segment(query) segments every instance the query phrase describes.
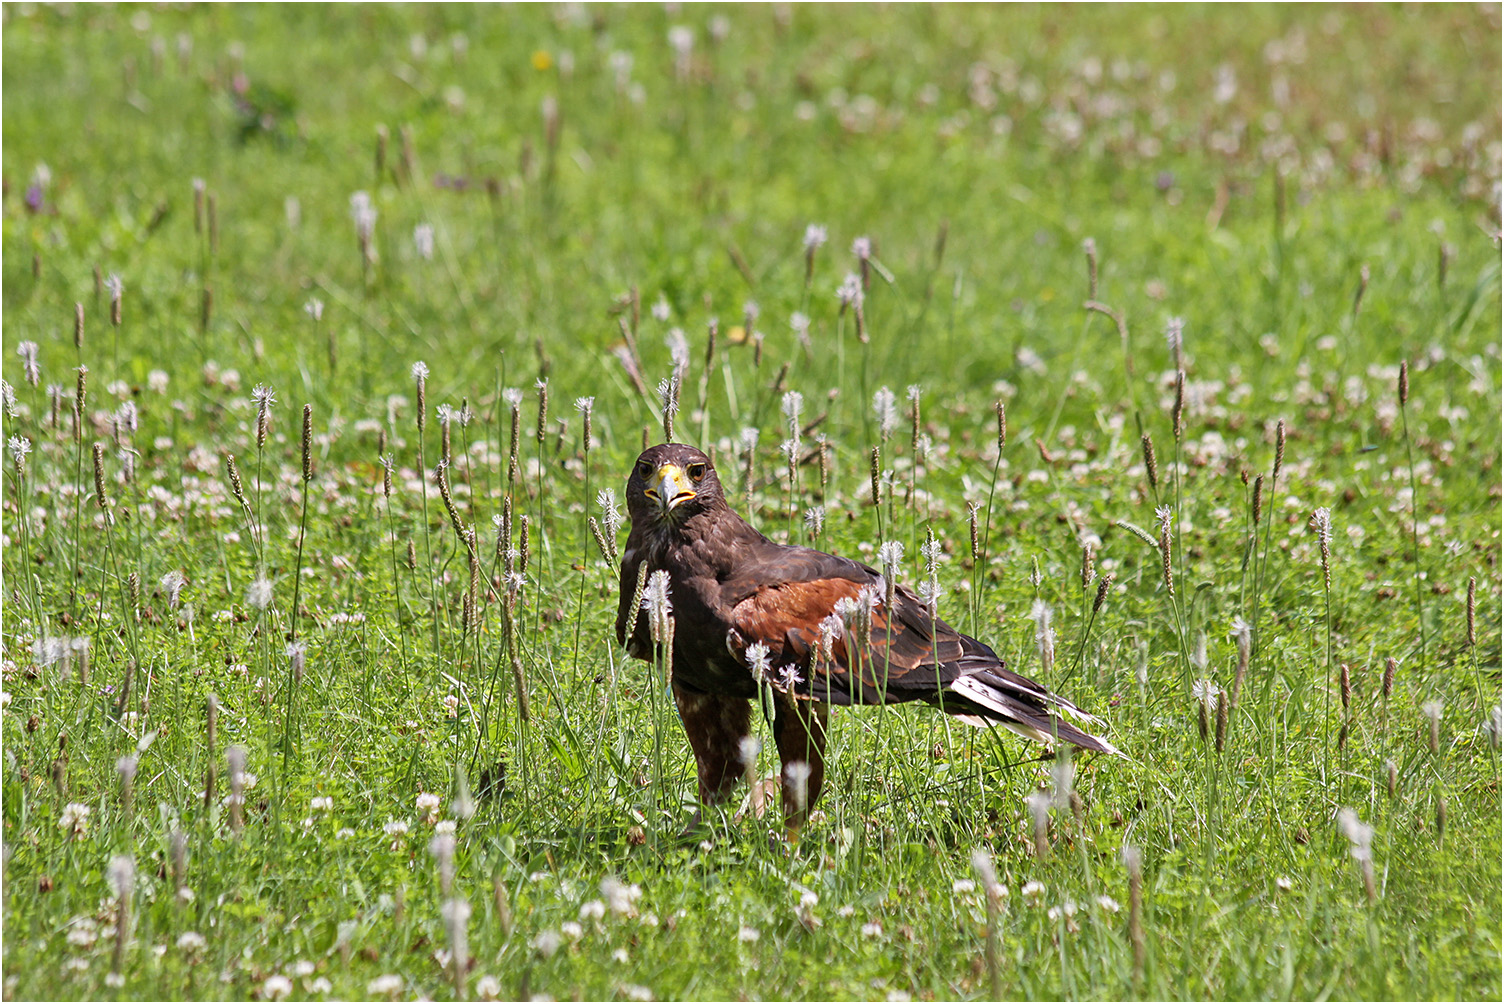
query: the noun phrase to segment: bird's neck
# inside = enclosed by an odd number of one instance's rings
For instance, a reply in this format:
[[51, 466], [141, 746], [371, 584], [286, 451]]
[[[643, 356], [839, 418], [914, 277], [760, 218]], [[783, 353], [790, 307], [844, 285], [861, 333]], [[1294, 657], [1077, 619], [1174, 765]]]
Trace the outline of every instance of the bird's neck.
[[648, 558], [656, 567], [671, 550], [674, 554], [681, 573], [692, 577], [701, 576], [719, 579], [730, 573], [740, 550], [734, 544], [763, 540], [763, 536], [727, 506], [696, 513], [682, 522], [664, 522], [644, 527]]

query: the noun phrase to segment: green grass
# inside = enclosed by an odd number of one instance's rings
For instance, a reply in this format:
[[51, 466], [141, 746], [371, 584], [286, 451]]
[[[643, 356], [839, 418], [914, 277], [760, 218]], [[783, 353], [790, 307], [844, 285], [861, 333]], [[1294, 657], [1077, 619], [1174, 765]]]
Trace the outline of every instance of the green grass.
[[[4, 480], [4, 979], [7, 998], [235, 998], [293, 996], [455, 996], [444, 900], [468, 901], [469, 995], [574, 998], [1496, 998], [1500, 996], [1500, 758], [1500, 587], [1499, 8], [1355, 8], [745, 8], [6, 8], [3, 46], [5, 380], [15, 389]], [[918, 585], [927, 532], [942, 542], [940, 614], [1105, 719], [1128, 760], [1077, 759], [1076, 804], [1052, 809], [1042, 858], [1025, 796], [1054, 781], [1035, 749], [913, 707], [836, 712], [823, 812], [790, 847], [773, 818], [719, 816], [690, 836], [694, 765], [652, 671], [613, 643], [616, 573], [586, 523], [657, 429], [674, 325], [690, 347], [677, 435], [711, 450], [739, 510], [774, 539], [812, 543], [803, 511], [825, 507], [819, 546], [870, 561], [886, 539], [905, 544], [904, 579]], [[1221, 748], [1200, 730], [1193, 682], [1234, 689], [1237, 616], [1252, 624], [1252, 657]], [[829, 485], [807, 464], [791, 494], [779, 450], [789, 389], [828, 448]], [[474, 411], [452, 427], [454, 513], [476, 532], [476, 573], [439, 495], [440, 404]], [[860, 235], [876, 247], [862, 341], [836, 298]], [[492, 522], [510, 498], [514, 549], [527, 516], [529, 561], [513, 609]], [[1346, 806], [1372, 829], [1373, 901], [1336, 815]], [[1185, 432], [1171, 431], [1175, 365], [1162, 332], [1184, 318]], [[1171, 507], [1171, 595], [1159, 555], [1117, 521], [1158, 533], [1155, 506]], [[429, 844], [438, 819], [455, 821], [454, 886], [446, 894]], [[243, 826], [232, 825], [227, 747], [248, 754]], [[1115, 581], [1098, 613], [1080, 575], [1083, 543]], [[376, 208], [373, 260], [363, 261], [350, 207], [357, 190]], [[118, 943], [114, 857], [131, 860], [127, 942]], [[992, 919], [971, 855], [981, 848], [1007, 890]], [[1056, 663], [1041, 667], [1031, 610], [1053, 608]], [[1326, 506], [1334, 523], [1328, 592], [1311, 515]], [[881, 386], [897, 393], [898, 428], [884, 440], [871, 402]], [[868, 454], [878, 444], [895, 489], [871, 506]], [[616, 358], [624, 325], [634, 330], [645, 394]], [[510, 387], [521, 390], [518, 476], [509, 480]], [[275, 390], [269, 438], [257, 445], [255, 384]], [[1123, 848], [1142, 853], [1140, 938]], [[828, 228], [807, 285], [802, 237], [811, 222]], [[94, 275], [123, 281], [120, 327]], [[89, 368], [82, 428], [71, 419], [79, 364]], [[91, 453], [98, 442], [110, 519], [96, 503]], [[302, 480], [303, 405], [311, 405], [311, 481]], [[429, 366], [421, 439], [412, 364]], [[606, 878], [640, 888], [597, 912]], [[29, 384], [18, 347], [38, 342], [39, 385]], [[695, 32], [681, 66], [669, 39], [676, 24]], [[976, 505], [984, 550], [973, 561], [967, 507]], [[381, 443], [396, 466], [391, 499], [382, 494]], [[1007, 402], [1008, 442], [997, 452], [995, 401]], [[1146, 479], [1143, 434], [1158, 452], [1157, 488]], [[788, 322], [795, 310], [811, 318], [807, 352]], [[1472, 644], [1463, 601], [1472, 578], [1478, 591]], [[245, 483], [242, 507], [225, 472], [232, 453]], [[415, 247], [417, 224], [434, 228], [432, 260]], [[903, 411], [920, 387], [920, 443]], [[594, 397], [589, 445], [574, 400]], [[743, 429], [758, 430], [749, 490]], [[138, 757], [128, 797], [116, 762]], [[162, 577], [185, 576], [178, 606]]]

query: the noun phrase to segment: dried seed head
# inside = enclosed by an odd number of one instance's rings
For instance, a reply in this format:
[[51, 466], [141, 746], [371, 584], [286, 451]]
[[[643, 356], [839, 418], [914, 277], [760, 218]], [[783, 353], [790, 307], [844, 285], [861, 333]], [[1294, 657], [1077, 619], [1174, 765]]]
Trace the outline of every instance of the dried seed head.
[[1160, 535], [1157, 545], [1161, 555], [1162, 573], [1162, 580], [1170, 597], [1174, 597], [1174, 590], [1172, 570], [1172, 557], [1170, 527], [1172, 518], [1168, 507], [1159, 507], [1162, 514], [1160, 521]]
[[1476, 647], [1476, 620], [1475, 615], [1476, 593], [1476, 578], [1469, 576], [1466, 601], [1466, 635], [1467, 645], [1471, 648]]
[[1087, 543], [1082, 546], [1081, 582], [1083, 592], [1090, 587], [1096, 576], [1094, 565], [1094, 551], [1091, 544]]
[[1343, 662], [1340, 666], [1339, 686], [1341, 701], [1344, 712], [1349, 711], [1352, 697], [1352, 685], [1349, 665]]
[[442, 461], [435, 468], [434, 477], [452, 527], [463, 543], [466, 538], [466, 527], [454, 503], [448, 477], [448, 465]]
[[575, 402], [575, 408], [582, 416], [583, 427], [582, 432], [582, 440], [583, 448], [587, 454], [590, 450], [593, 432], [592, 415], [595, 397], [578, 397]]
[[1396, 796], [1398, 784], [1398, 771], [1397, 766], [1392, 759], [1385, 761], [1386, 783], [1387, 794], [1392, 799]]
[[525, 576], [528, 569], [530, 554], [530, 520], [528, 514], [523, 514], [520, 519], [519, 542], [518, 574]]
[[255, 431], [255, 437], [258, 450], [264, 449], [265, 443], [269, 433], [271, 407], [276, 401], [273, 390], [267, 385], [257, 385], [252, 392], [252, 399], [257, 405], [258, 410]]
[[244, 492], [243, 484], [236, 460], [233, 454], [226, 454], [226, 462], [227, 472], [233, 495], [239, 504], [246, 509], [250, 508]]
[[303, 411], [303, 417], [301, 439], [302, 471], [302, 478], [304, 482], [311, 481], [313, 476], [312, 455], [311, 449], [312, 443], [312, 404], [305, 404]]
[[1113, 573], [1107, 573], [1101, 577], [1093, 603], [1092, 614], [1096, 615], [1104, 605], [1115, 577]]
[[1001, 399], [995, 403], [997, 430], [997, 446], [1000, 457], [1006, 444], [1007, 425], [1006, 420], [1006, 405]]
[[1221, 753], [1224, 749], [1228, 723], [1229, 706], [1230, 702], [1226, 691], [1219, 689], [1216, 700], [1215, 741], [1214, 745], [1216, 752]]
[[77, 413], [80, 417], [86, 413], [87, 385], [88, 366], [80, 365], [76, 370], [76, 396], [75, 400]]
[[538, 400], [536, 434], [537, 441], [541, 447], [546, 439], [547, 416], [548, 410], [548, 382], [546, 378], [540, 378], [534, 383], [538, 394]]
[[1255, 479], [1253, 488], [1252, 505], [1252, 517], [1254, 525], [1258, 526], [1261, 519], [1263, 496], [1263, 490], [1264, 476], [1260, 473]]
[[1183, 425], [1185, 375], [1183, 370], [1177, 370], [1176, 375], [1174, 404], [1172, 410], [1172, 431], [1177, 442], [1182, 439]]
[[1398, 666], [1398, 660], [1391, 656], [1386, 658], [1385, 669], [1383, 676], [1381, 693], [1383, 698], [1387, 701], [1392, 693], [1395, 676]]
[[103, 464], [103, 445], [95, 442], [92, 449], [93, 471], [96, 502], [100, 509], [105, 510], [110, 506], [105, 489], [105, 480]]
[[1276, 449], [1273, 470], [1273, 478], [1277, 479], [1282, 468], [1285, 451], [1286, 437], [1286, 429], [1284, 420], [1280, 419], [1277, 425], [1276, 434]]
[[123, 282], [117, 274], [111, 274], [104, 282], [109, 291], [111, 303], [110, 312], [112, 325], [118, 328], [122, 321]]
[[1149, 546], [1157, 550], [1159, 546], [1159, 540], [1137, 525], [1125, 520], [1116, 520], [1114, 525], [1133, 534]]
[[870, 452], [870, 477], [872, 500], [874, 507], [880, 507], [882, 502], [881, 487], [881, 454], [880, 447], [874, 446]]
[[415, 383], [416, 409], [416, 421], [421, 441], [421, 436], [426, 427], [426, 383], [429, 372], [427, 365], [422, 360], [412, 364], [411, 373]]
[[1408, 361], [1401, 361], [1398, 379], [1398, 396], [1401, 407], [1403, 407], [1408, 403], [1409, 395], [1409, 376]]
[[393, 491], [393, 478], [394, 458], [389, 454], [385, 454], [379, 457], [383, 473], [383, 481], [382, 488], [384, 498], [390, 499]]
[[1440, 742], [1440, 727], [1443, 705], [1439, 699], [1423, 703], [1421, 710], [1429, 722], [1428, 748], [1433, 755], [1439, 754]]
[[605, 535], [598, 521], [594, 516], [589, 516], [588, 524], [602, 556], [609, 563], [614, 563], [614, 555]]
[[1144, 433], [1141, 438], [1142, 453], [1148, 481], [1152, 490], [1157, 491], [1158, 487], [1158, 478], [1157, 463], [1152, 440], [1148, 433]]
[[979, 528], [979, 517], [980, 505], [975, 503], [968, 503], [968, 516], [971, 556], [974, 564], [981, 561], [981, 552]]
[[1324, 578], [1325, 588], [1329, 590], [1331, 586], [1331, 551], [1330, 547], [1332, 536], [1331, 514], [1329, 507], [1319, 507], [1313, 514], [1309, 524], [1312, 530], [1318, 535], [1321, 563]]

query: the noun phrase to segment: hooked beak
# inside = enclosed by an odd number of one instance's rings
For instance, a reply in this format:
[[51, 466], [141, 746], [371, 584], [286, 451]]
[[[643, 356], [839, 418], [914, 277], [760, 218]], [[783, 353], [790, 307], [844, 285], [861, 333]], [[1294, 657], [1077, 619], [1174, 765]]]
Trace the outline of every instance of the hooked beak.
[[650, 478], [644, 492], [647, 497], [655, 501], [662, 511], [667, 512], [696, 496], [686, 472], [676, 464], [666, 463], [659, 467], [654, 476]]

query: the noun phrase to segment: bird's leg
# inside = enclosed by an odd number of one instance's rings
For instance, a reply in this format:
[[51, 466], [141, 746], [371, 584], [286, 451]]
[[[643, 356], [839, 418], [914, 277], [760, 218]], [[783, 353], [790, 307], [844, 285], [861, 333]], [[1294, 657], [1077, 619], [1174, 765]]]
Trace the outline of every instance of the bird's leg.
[[699, 797], [706, 806], [723, 803], [744, 773], [746, 748], [744, 743], [751, 735], [751, 706], [748, 699], [707, 694], [686, 690], [675, 684], [673, 690], [679, 713], [696, 760]]
[[796, 839], [823, 787], [825, 770], [824, 755], [828, 717], [828, 704], [775, 692], [775, 709], [774, 733], [781, 763], [783, 807], [790, 840]]

